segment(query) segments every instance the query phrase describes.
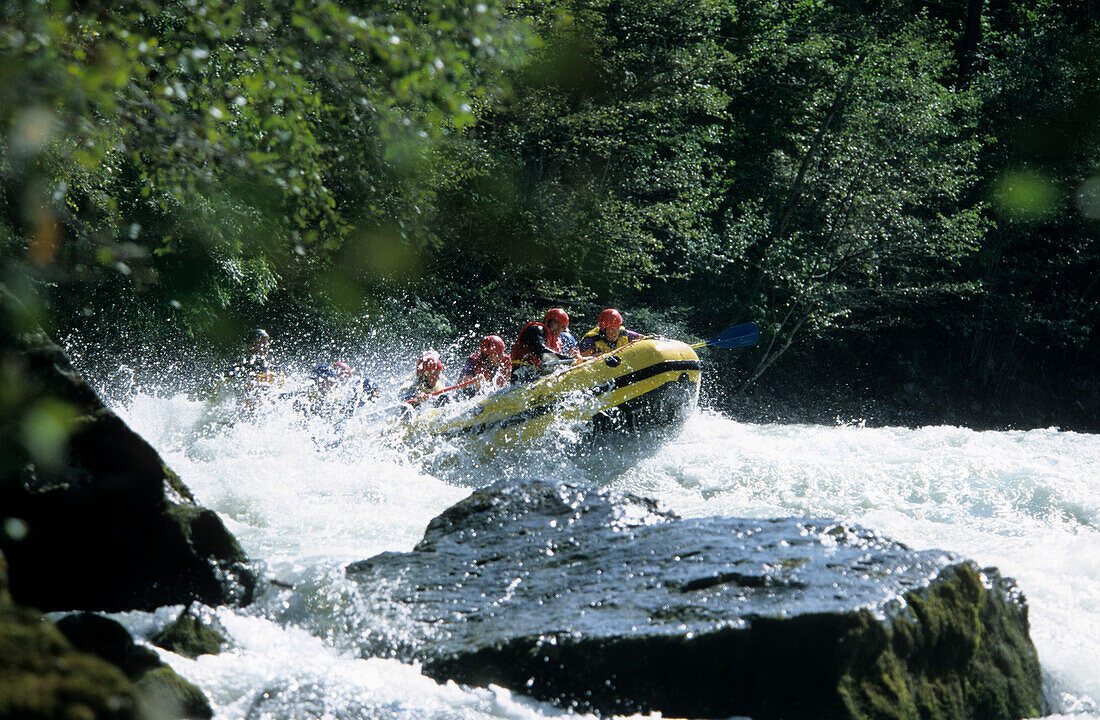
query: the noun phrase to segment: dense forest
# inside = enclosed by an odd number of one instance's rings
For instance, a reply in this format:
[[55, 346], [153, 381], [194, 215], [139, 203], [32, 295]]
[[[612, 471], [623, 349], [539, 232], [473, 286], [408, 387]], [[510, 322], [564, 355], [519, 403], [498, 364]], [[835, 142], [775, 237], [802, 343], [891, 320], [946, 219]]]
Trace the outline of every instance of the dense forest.
[[[616, 306], [636, 329], [703, 339], [736, 322], [759, 322], [762, 342], [747, 352], [708, 355], [720, 402], [743, 418], [966, 422], [976, 427], [1050, 425], [1100, 431], [1100, 7], [1092, 0], [407, 0], [316, 2], [299, 0], [0, 0], [0, 278], [59, 336], [77, 333], [105, 352], [136, 341], [159, 346], [188, 342], [229, 352], [247, 327], [295, 316], [333, 325], [402, 312], [427, 334], [454, 332], [480, 322], [507, 329], [560, 304], [588, 327], [601, 307]], [[17, 378], [5, 370], [0, 403], [17, 404]]]

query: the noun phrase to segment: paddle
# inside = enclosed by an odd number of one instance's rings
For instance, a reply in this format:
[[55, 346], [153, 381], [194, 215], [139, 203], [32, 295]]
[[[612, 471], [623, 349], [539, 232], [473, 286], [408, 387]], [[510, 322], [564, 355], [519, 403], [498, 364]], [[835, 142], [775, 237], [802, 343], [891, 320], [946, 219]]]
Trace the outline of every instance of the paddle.
[[566, 358], [546, 362], [542, 363], [541, 367], [552, 367], [560, 365], [569, 364], [573, 364], [585, 358]]
[[413, 398], [407, 401], [403, 404], [415, 405], [431, 397], [472, 384], [479, 379], [477, 375], [464, 381], [443, 389]]
[[759, 329], [755, 323], [750, 322], [728, 328], [709, 340], [691, 345], [690, 347], [695, 348], [706, 346], [727, 349], [734, 349], [749, 346], [756, 344], [759, 338]]
[[469, 385], [476, 381], [479, 377], [475, 376], [464, 381], [440, 390], [413, 398], [409, 400], [396, 405], [375, 409], [365, 414], [364, 417], [369, 420], [380, 417], [391, 417], [410, 412], [412, 407], [433, 396]]

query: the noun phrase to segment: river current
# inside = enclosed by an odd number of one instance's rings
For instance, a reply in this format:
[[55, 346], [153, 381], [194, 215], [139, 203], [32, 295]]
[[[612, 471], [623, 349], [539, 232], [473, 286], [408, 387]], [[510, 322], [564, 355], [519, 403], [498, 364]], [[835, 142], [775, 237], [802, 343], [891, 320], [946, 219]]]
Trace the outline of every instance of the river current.
[[[223, 626], [233, 644], [226, 652], [191, 660], [160, 650], [163, 659], [207, 692], [219, 720], [292, 718], [465, 720], [560, 717], [571, 713], [496, 688], [480, 689], [437, 683], [397, 660], [357, 658], [355, 638], [374, 627], [399, 638], [404, 620], [343, 579], [342, 566], [384, 551], [408, 551], [419, 540], [430, 519], [472, 491], [510, 473], [581, 479], [609, 488], [649, 496], [683, 516], [768, 517], [810, 515], [860, 523], [918, 549], [948, 549], [1016, 579], [1030, 604], [1031, 633], [1043, 665], [1045, 695], [1055, 716], [1100, 719], [1100, 436], [1057, 431], [978, 432], [956, 427], [897, 428], [744, 424], [706, 408], [694, 412], [683, 429], [657, 444], [622, 452], [606, 448], [574, 460], [559, 456], [556, 448], [509, 462], [480, 463], [454, 447], [409, 447], [394, 431], [376, 426], [349, 426], [346, 439], [335, 444], [329, 423], [307, 419], [287, 405], [229, 425], [216, 422], [208, 403], [181, 394], [138, 392], [115, 404], [115, 409], [159, 450], [204, 506], [214, 509], [269, 576], [296, 587], [292, 593], [272, 586], [250, 608], [205, 610]], [[156, 612], [118, 615], [138, 636], [152, 632], [181, 608], [165, 608]]]

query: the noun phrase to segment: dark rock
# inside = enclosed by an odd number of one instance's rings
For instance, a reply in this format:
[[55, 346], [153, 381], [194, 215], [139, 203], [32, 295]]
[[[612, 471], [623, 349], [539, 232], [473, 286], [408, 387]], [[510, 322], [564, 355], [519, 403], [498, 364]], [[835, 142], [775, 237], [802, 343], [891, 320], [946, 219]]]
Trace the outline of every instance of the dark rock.
[[6, 583], [3, 556], [0, 554], [0, 718], [17, 718], [21, 720], [54, 720], [60, 718], [88, 720], [143, 720], [140, 695], [134, 684], [116, 667], [98, 657], [75, 649], [52, 622], [37, 611], [15, 605], [3, 588]]
[[821, 519], [758, 520], [726, 518], [681, 519], [660, 510], [649, 500], [567, 485], [500, 485], [476, 493], [433, 520], [413, 553], [386, 553], [346, 569], [378, 603], [379, 594], [390, 598], [412, 638], [363, 637], [363, 652], [420, 660], [427, 675], [482, 686], [493, 683], [579, 710], [621, 714], [656, 711], [675, 717], [830, 718], [1017, 718], [1040, 713], [1040, 667], [1029, 636], [1026, 603], [1010, 581], [939, 551], [916, 552], [864, 529]]
[[17, 602], [44, 610], [71, 609], [119, 611], [198, 601], [210, 605], [249, 603], [256, 577], [241, 548], [214, 512], [195, 505], [191, 494], [150, 445], [104, 405], [73, 368], [66, 356], [29, 318], [22, 306], [0, 285], [0, 387], [9, 388], [0, 416], [0, 549], [9, 559], [11, 593]]
[[91, 613], [81, 613], [67, 616], [58, 621], [57, 627], [78, 650], [96, 655], [121, 669], [137, 688], [142, 710], [148, 718], [207, 720], [213, 716], [212, 707], [200, 689], [180, 676], [160, 659], [155, 651], [135, 643], [129, 632], [119, 622]]
[[66, 616], [57, 621], [57, 627], [76, 648], [84, 652], [94, 653], [118, 667], [131, 679], [135, 679], [145, 673], [164, 665], [154, 650], [136, 644], [129, 632], [118, 622], [94, 613], [83, 612]]
[[227, 643], [226, 639], [215, 618], [203, 619], [186, 607], [179, 617], [151, 638], [152, 644], [178, 654], [192, 659], [204, 654], [218, 654]]

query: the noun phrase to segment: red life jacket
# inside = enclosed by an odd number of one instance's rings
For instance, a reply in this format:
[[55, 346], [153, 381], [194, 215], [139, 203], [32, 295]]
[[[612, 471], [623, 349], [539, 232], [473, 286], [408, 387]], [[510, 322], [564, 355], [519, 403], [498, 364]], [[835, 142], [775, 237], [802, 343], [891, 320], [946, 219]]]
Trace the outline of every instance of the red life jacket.
[[533, 347], [523, 340], [530, 328], [541, 328], [545, 337], [546, 347], [555, 352], [561, 353], [560, 335], [555, 335], [550, 332], [549, 328], [541, 322], [533, 321], [524, 326], [521, 330], [511, 352], [512, 365], [530, 365], [539, 366], [541, 362], [541, 354], [546, 351], [541, 348]]

